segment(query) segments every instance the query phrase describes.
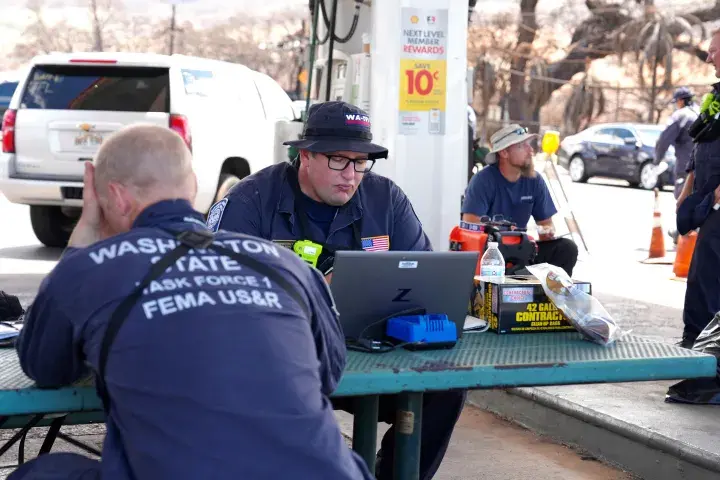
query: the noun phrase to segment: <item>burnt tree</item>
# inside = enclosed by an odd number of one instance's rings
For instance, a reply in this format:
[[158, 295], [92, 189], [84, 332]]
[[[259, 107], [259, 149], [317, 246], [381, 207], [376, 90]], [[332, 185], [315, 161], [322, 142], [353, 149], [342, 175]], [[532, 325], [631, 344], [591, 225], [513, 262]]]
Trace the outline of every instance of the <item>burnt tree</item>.
[[[547, 65], [545, 77], [566, 82], [586, 69], [586, 62], [606, 57], [617, 50], [617, 36], [622, 27], [635, 19], [624, 12], [621, 4], [600, 0], [585, 0], [585, 4], [591, 15], [574, 30], [567, 55], [563, 58]], [[527, 55], [516, 55], [513, 61], [513, 71], [508, 101], [510, 115], [513, 120], [528, 121], [538, 121], [540, 108], [550, 99], [550, 94], [562, 86], [563, 82], [549, 82], [541, 102], [536, 102], [531, 109], [524, 107], [530, 104], [524, 86], [527, 81], [527, 76], [517, 72], [526, 72]], [[520, 24], [518, 30], [517, 53], [529, 54], [537, 26], [535, 12], [538, 0], [521, 0]], [[703, 23], [720, 19], [720, 0], [711, 7], [688, 12]], [[703, 62], [708, 54], [696, 45], [679, 43], [674, 48], [693, 54]]]

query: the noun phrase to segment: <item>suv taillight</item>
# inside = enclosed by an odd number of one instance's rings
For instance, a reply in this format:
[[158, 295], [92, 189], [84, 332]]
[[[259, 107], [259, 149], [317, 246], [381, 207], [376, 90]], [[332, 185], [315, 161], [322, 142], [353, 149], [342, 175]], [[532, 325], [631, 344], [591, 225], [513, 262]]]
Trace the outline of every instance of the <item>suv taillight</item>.
[[186, 117], [182, 115], [174, 114], [170, 114], [170, 128], [178, 133], [184, 140], [191, 152], [192, 150], [192, 138], [190, 130], [189, 123]]
[[16, 110], [8, 109], [3, 116], [2, 123], [2, 153], [15, 153], [15, 136]]

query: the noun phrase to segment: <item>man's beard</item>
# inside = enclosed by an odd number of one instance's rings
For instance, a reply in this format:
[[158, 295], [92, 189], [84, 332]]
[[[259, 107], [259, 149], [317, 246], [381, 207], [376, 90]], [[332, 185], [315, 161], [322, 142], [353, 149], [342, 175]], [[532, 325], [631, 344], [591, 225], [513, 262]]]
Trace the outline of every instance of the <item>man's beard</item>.
[[521, 168], [521, 175], [525, 177], [531, 178], [536, 176], [536, 172], [534, 168], [534, 163], [532, 160], [522, 167]]

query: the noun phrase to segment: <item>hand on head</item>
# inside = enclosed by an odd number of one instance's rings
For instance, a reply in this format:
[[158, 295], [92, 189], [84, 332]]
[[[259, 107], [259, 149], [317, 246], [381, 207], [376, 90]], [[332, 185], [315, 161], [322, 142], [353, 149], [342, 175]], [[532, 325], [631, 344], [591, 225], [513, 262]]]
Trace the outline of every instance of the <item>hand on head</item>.
[[73, 232], [69, 241], [69, 246], [78, 248], [85, 247], [105, 238], [104, 231], [106, 230], [103, 213], [98, 200], [95, 185], [95, 166], [90, 162], [86, 162], [85, 166], [83, 184], [83, 206], [81, 216]]

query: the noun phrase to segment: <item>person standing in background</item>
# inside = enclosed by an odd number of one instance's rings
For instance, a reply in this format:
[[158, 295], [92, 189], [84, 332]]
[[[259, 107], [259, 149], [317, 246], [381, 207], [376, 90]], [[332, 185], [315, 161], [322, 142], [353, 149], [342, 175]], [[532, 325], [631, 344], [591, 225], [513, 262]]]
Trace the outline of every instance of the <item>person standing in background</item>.
[[[667, 126], [661, 134], [655, 146], [655, 157], [654, 164], [658, 165], [663, 159], [670, 146], [674, 146], [676, 161], [673, 174], [674, 182], [674, 196], [677, 201], [682, 191], [687, 175], [687, 170], [693, 150], [693, 140], [689, 133], [689, 128], [698, 117], [699, 109], [694, 100], [694, 94], [688, 87], [679, 87], [674, 93], [672, 101], [677, 108], [668, 120]], [[667, 232], [677, 245], [678, 233], [677, 228]]]

